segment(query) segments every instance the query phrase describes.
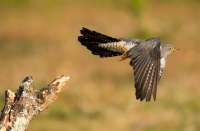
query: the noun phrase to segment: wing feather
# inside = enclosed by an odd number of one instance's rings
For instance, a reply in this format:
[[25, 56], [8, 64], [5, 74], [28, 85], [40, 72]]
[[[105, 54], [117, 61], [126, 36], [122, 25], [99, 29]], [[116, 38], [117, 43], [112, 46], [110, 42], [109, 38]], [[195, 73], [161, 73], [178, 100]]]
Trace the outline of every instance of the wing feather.
[[151, 79], [152, 88], [149, 88], [147, 92], [146, 99], [150, 101], [151, 99], [152, 90], [155, 88], [157, 80], [156, 76], [157, 72], [156, 67], [154, 67], [153, 70], [152, 74]]
[[148, 57], [142, 57], [140, 63], [139, 62], [136, 66], [135, 64], [136, 67], [134, 68], [135, 72], [134, 70], [134, 76], [137, 78], [139, 78], [135, 80], [138, 81], [140, 78], [141, 80], [141, 78], [144, 74], [146, 72], [144, 72], [148, 65], [150, 60]]
[[[141, 94], [145, 87], [144, 86], [148, 73], [150, 66], [151, 59], [150, 61], [149, 57], [146, 57], [146, 59], [145, 63], [140, 63], [145, 65], [143, 69], [140, 74], [141, 74], [138, 78], [136, 75], [135, 80], [135, 88], [138, 88], [137, 90], [139, 91], [137, 92], [136, 90], [136, 95], [138, 99], [141, 97]], [[141, 87], [139, 88], [137, 87]], [[135, 73], [134, 74], [135, 76]]]
[[153, 64], [151, 61], [151, 63], [148, 70], [148, 75], [147, 73], [145, 84], [143, 85], [144, 89], [142, 90], [141, 95], [142, 95], [140, 99], [141, 100], [145, 99], [147, 94], [147, 91], [152, 88], [151, 86], [153, 85], [151, 85], [153, 74], [153, 67], [154, 69]]
[[135, 47], [128, 51], [127, 56], [131, 58], [131, 60], [130, 65], [133, 66], [134, 71], [136, 94], [136, 99], [140, 99], [142, 102], [145, 98], [147, 100], [145, 101], [150, 101], [151, 99], [152, 94], [155, 101], [156, 100], [156, 96], [157, 86], [160, 79], [160, 77], [159, 75], [161, 70], [160, 67], [160, 58], [161, 58], [160, 54], [160, 50], [161, 40], [158, 38], [152, 38], [142, 42]]

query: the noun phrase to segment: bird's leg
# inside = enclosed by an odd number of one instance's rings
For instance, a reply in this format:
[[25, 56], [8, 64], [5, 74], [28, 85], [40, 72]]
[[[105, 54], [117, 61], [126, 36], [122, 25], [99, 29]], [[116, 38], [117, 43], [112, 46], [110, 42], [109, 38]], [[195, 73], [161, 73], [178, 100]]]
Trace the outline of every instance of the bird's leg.
[[127, 51], [123, 45], [121, 45], [121, 48], [124, 52], [122, 55], [120, 60], [118, 61], [122, 61], [128, 58], [126, 55]]

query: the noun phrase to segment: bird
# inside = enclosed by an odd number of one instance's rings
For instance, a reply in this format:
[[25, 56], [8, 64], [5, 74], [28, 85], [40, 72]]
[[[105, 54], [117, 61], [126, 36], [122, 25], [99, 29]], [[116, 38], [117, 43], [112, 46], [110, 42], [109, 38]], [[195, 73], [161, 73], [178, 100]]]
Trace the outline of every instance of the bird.
[[157, 87], [162, 75], [164, 67], [165, 67], [166, 63], [166, 59], [169, 54], [176, 50], [181, 50], [171, 44], [161, 44], [161, 40], [159, 37], [151, 38], [145, 40], [132, 38], [117, 38], [111, 37], [89, 29], [82, 27], [81, 31], [80, 29], [81, 36], [78, 36], [78, 41], [89, 50], [91, 51], [93, 55], [97, 55], [101, 58], [112, 57], [117, 56], [121, 56], [120, 62], [128, 58], [130, 58], [131, 59], [129, 64], [133, 67], [134, 80], [135, 90], [136, 99], [142, 101], [146, 99], [146, 102], [150, 102], [151, 100], [152, 95], [155, 102], [156, 100]]

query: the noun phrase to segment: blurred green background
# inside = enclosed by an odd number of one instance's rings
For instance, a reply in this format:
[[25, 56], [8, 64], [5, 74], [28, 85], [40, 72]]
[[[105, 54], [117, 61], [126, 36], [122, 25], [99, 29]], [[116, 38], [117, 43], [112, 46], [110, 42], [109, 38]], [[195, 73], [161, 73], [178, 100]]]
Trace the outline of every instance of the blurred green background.
[[[58, 99], [44, 112], [39, 115], [29, 126], [29, 131], [119, 131], [190, 131], [195, 131], [200, 130], [200, 62], [199, 54], [200, 50], [200, 0], [194, 0], [123, 0], [92, 0], [56, 0], [42, 0], [38, 1], [30, 0], [0, 0], [0, 88], [0, 107], [3, 108], [4, 102], [4, 90], [9, 89], [16, 91], [23, 79], [28, 75], [33, 75], [35, 88], [39, 89], [51, 82], [56, 77], [63, 74], [72, 78], [66, 83], [66, 89], [62, 91]], [[147, 39], [151, 37], [160, 37], [163, 43], [171, 43], [182, 50], [175, 52], [168, 57], [167, 65], [165, 69], [157, 91], [157, 101], [148, 103], [139, 101], [135, 99], [134, 79], [132, 69], [129, 65], [129, 59], [119, 62], [120, 57], [107, 58], [101, 59], [97, 56], [95, 56], [77, 41], [77, 36], [80, 35], [79, 31], [83, 26], [113, 37], [130, 37], [143, 39]]]

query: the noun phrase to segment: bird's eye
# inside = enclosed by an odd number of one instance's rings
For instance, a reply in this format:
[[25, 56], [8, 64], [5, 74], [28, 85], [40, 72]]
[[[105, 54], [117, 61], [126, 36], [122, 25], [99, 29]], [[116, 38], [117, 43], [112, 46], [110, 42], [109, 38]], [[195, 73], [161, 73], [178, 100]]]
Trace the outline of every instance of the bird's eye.
[[169, 48], [168, 46], [168, 50], [171, 50], [172, 49], [171, 45]]

